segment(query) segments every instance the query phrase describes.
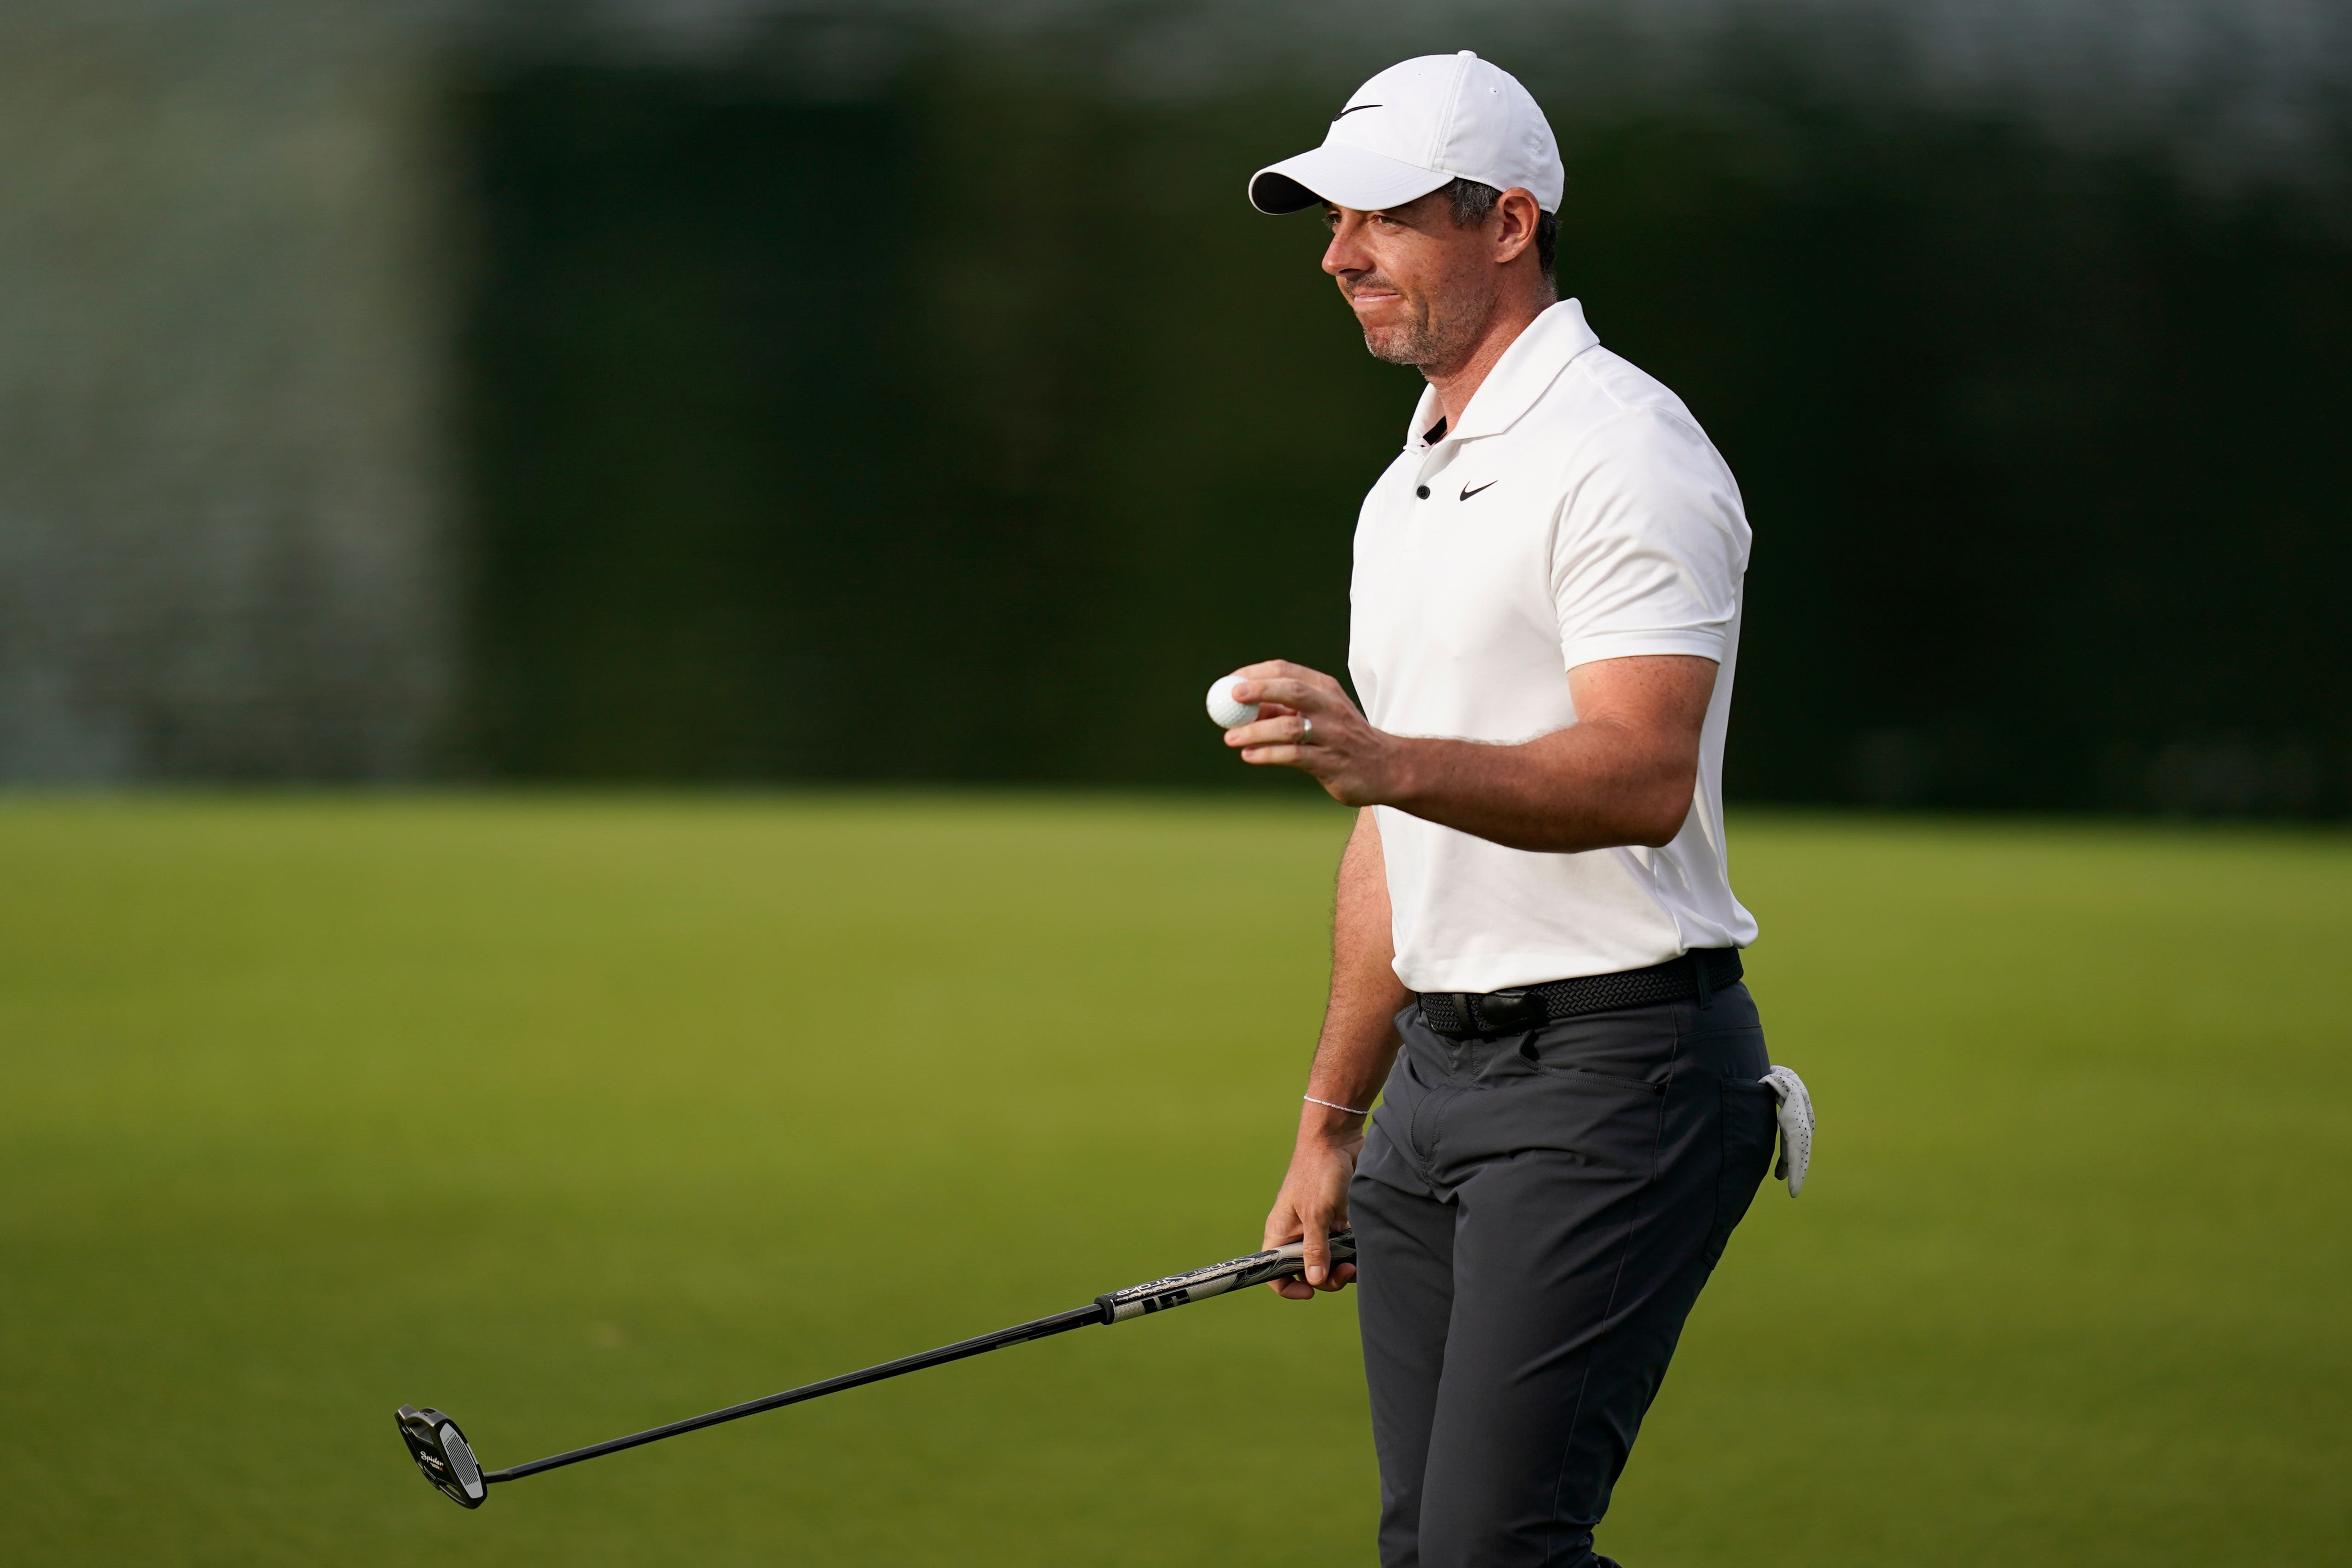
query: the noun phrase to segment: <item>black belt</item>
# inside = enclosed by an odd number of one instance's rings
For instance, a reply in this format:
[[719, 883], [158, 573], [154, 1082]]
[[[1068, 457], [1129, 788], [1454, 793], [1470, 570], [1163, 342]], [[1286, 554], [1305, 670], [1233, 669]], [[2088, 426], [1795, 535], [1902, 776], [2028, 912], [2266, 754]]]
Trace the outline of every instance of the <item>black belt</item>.
[[1530, 1030], [1554, 1020], [1632, 1006], [1696, 998], [1703, 1008], [1711, 1005], [1713, 994], [1740, 981], [1744, 972], [1738, 949], [1696, 949], [1675, 959], [1641, 969], [1576, 978], [1486, 994], [1424, 993], [1417, 994], [1423, 1021], [1433, 1031], [1455, 1038], [1495, 1036]]

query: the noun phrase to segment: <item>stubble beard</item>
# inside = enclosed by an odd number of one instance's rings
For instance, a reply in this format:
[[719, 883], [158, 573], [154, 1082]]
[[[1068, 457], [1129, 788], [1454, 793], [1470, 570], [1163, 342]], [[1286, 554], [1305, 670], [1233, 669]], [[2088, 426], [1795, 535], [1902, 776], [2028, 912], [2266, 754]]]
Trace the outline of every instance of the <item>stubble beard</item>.
[[[1375, 358], [1390, 363], [1417, 367], [1428, 374], [1440, 372], [1464, 360], [1475, 342], [1491, 301], [1450, 294], [1440, 302], [1425, 297], [1404, 296], [1413, 313], [1406, 324], [1364, 331], [1366, 350]], [[1380, 279], [1383, 287], [1395, 287]]]

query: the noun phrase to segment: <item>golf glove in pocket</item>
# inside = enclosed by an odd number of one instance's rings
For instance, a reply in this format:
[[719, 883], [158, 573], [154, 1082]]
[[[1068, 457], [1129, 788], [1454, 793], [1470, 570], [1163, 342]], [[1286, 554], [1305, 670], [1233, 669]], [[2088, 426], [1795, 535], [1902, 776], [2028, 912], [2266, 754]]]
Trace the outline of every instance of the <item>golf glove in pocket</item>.
[[1774, 1175], [1785, 1179], [1792, 1198], [1801, 1191], [1808, 1169], [1814, 1127], [1814, 1111], [1804, 1083], [1793, 1069], [1775, 1064], [1760, 1080], [1772, 1089], [1779, 1101], [1777, 1112], [1780, 1136], [1780, 1151]]

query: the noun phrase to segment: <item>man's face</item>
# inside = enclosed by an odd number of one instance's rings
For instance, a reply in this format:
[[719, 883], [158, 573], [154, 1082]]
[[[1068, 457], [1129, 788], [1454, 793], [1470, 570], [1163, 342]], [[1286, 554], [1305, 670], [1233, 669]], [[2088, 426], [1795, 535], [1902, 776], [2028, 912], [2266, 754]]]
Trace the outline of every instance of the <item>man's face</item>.
[[1369, 352], [1382, 361], [1430, 369], [1447, 367], [1468, 352], [1494, 305], [1501, 279], [1487, 224], [1454, 225], [1448, 196], [1441, 190], [1398, 207], [1372, 212], [1326, 205], [1326, 218], [1333, 235], [1321, 265], [1333, 277], [1359, 319]]

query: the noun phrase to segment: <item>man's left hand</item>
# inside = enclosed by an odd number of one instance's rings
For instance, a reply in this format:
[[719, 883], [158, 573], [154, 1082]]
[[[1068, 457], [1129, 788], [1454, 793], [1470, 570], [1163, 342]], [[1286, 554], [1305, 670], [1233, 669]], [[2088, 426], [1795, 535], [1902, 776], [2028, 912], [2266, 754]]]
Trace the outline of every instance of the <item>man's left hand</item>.
[[1372, 727], [1336, 679], [1317, 670], [1280, 659], [1250, 665], [1234, 673], [1244, 679], [1232, 691], [1236, 700], [1261, 704], [1259, 719], [1226, 731], [1225, 740], [1250, 764], [1290, 766], [1311, 774], [1335, 800], [1360, 807], [1394, 798], [1399, 738]]

